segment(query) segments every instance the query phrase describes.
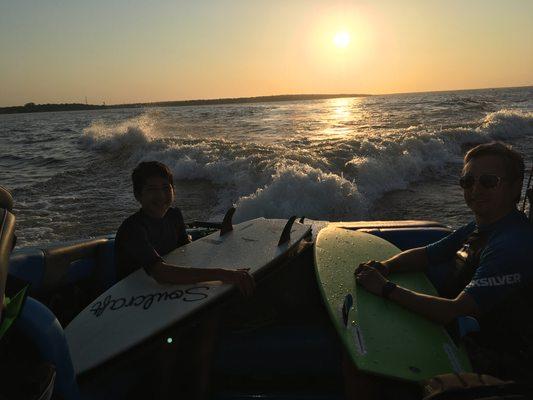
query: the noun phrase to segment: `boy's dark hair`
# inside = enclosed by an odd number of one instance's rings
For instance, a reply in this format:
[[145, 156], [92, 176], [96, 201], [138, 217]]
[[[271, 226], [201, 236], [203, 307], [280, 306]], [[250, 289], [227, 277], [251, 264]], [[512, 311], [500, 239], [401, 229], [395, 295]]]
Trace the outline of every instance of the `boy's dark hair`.
[[[525, 166], [523, 158], [521, 154], [514, 150], [509, 146], [501, 142], [491, 142], [489, 143], [481, 144], [473, 148], [467, 152], [464, 158], [464, 164], [468, 163], [471, 160], [483, 156], [497, 156], [503, 161], [506, 173], [506, 178], [511, 182], [515, 182], [518, 180], [523, 183]], [[520, 197], [520, 193], [515, 201], [519, 203]]]
[[160, 177], [164, 178], [168, 180], [169, 184], [173, 186], [173, 175], [169, 168], [165, 165], [157, 161], [148, 161], [139, 163], [132, 173], [132, 178], [134, 194], [140, 194], [147, 179], [154, 176]]

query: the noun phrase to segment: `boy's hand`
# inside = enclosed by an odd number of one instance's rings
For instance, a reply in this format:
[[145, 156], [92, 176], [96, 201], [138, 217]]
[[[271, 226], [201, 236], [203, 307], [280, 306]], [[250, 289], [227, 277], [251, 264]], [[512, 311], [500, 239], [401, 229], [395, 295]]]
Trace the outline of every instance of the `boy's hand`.
[[386, 277], [389, 275], [390, 271], [387, 265], [382, 262], [371, 260], [367, 261], [367, 262], [359, 264], [359, 265], [355, 270], [353, 274], [357, 276], [359, 272], [367, 268], [373, 268], [379, 272], [382, 276]]
[[226, 283], [230, 283], [236, 285], [240, 291], [244, 296], [248, 296], [252, 295], [255, 289], [255, 281], [253, 277], [249, 272], [250, 268], [242, 268], [235, 270], [225, 270], [224, 275], [222, 281]]

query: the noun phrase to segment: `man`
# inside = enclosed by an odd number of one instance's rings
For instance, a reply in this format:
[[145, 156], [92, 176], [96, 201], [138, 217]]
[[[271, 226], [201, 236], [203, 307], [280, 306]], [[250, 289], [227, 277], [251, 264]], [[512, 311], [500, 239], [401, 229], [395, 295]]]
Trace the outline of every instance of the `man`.
[[[355, 273], [357, 282], [371, 293], [384, 297], [408, 309], [443, 325], [448, 324], [460, 316], [472, 316], [479, 320], [482, 329], [477, 341], [476, 354], [481, 346], [485, 354], [479, 359], [472, 360], [477, 371], [502, 376], [502, 371], [508, 367], [501, 364], [504, 353], [507, 358], [509, 347], [515, 347], [511, 357], [515, 366], [521, 362], [515, 357], [530, 358], [524, 351], [529, 338], [520, 333], [529, 319], [525, 310], [521, 312], [517, 302], [523, 303], [527, 288], [533, 281], [533, 228], [524, 214], [518, 211], [516, 206], [520, 198], [524, 171], [524, 162], [519, 154], [503, 144], [493, 142], [475, 147], [466, 154], [460, 184], [463, 189], [466, 204], [473, 211], [475, 220], [441, 240], [428, 246], [405, 251], [389, 259], [380, 262], [370, 261], [357, 267]], [[435, 285], [441, 297], [422, 294], [401, 287], [387, 280], [389, 273], [425, 270]], [[515, 371], [510, 374], [520, 375], [522, 371]]]

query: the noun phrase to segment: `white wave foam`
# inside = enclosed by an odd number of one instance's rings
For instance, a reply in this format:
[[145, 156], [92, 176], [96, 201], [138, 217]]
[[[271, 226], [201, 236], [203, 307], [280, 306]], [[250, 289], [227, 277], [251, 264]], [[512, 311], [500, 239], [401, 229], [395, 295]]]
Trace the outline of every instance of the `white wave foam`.
[[365, 208], [361, 200], [356, 184], [347, 180], [342, 177], [332, 173], [325, 173], [318, 169], [313, 168], [307, 165], [286, 165], [279, 168], [273, 176], [270, 184], [262, 188], [258, 188], [254, 193], [242, 197], [237, 201], [235, 218], [237, 222], [247, 220], [259, 216], [270, 218], [285, 218], [293, 215], [317, 217], [335, 219], [345, 215], [356, 216], [361, 215]]
[[431, 127], [416, 126], [371, 134], [349, 136], [320, 142], [308, 141], [306, 148], [291, 138], [280, 137], [278, 143], [269, 145], [228, 140], [218, 137], [213, 138], [184, 136], [175, 130], [171, 135], [163, 133], [156, 115], [150, 113], [116, 124], [94, 123], [84, 131], [82, 143], [86, 148], [114, 155], [118, 152], [127, 158], [126, 168], [131, 168], [140, 161], [157, 160], [169, 165], [177, 180], [206, 179], [218, 187], [218, 206], [212, 211], [218, 214], [234, 203], [237, 207], [236, 222], [260, 216], [271, 217], [305, 216], [316, 219], [361, 218], [371, 207], [373, 202], [389, 191], [405, 188], [428, 173], [440, 173], [448, 163], [459, 164], [462, 157], [462, 145], [466, 143], [486, 142], [492, 140], [510, 140], [523, 136], [533, 135], [533, 114], [514, 110], [501, 110], [486, 115], [477, 126], [435, 129]]
[[127, 120], [116, 123], [107, 123], [101, 120], [94, 121], [91, 125], [83, 130], [83, 134], [80, 139], [80, 143], [87, 148], [101, 152], [112, 153], [127, 151], [131, 151], [147, 145], [156, 139], [162, 136], [157, 129], [157, 113], [149, 112]]
[[533, 135], [533, 112], [527, 112], [504, 109], [499, 111], [488, 114], [483, 120], [481, 125], [478, 129], [479, 132], [487, 135], [491, 138], [501, 140]]

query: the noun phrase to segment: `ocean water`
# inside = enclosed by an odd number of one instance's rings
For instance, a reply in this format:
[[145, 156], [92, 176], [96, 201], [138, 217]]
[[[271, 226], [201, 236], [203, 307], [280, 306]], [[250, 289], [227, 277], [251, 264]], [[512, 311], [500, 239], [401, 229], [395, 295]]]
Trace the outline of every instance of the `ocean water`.
[[0, 184], [11, 189], [14, 195], [19, 246], [92, 237], [115, 232], [122, 220], [137, 209], [130, 181], [131, 170], [141, 161], [158, 160], [167, 164], [175, 174], [176, 202], [182, 209], [186, 220], [217, 220], [232, 204], [237, 207], [235, 222], [261, 216], [282, 218], [295, 215], [324, 220], [431, 219], [456, 227], [471, 219], [457, 184], [464, 153], [471, 145], [496, 140], [504, 141], [523, 153], [530, 168], [533, 157], [533, 87], [521, 88], [390, 95], [339, 99], [247, 104], [0, 115]]

